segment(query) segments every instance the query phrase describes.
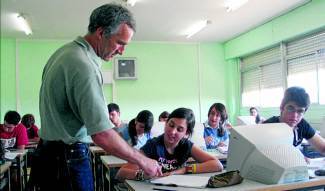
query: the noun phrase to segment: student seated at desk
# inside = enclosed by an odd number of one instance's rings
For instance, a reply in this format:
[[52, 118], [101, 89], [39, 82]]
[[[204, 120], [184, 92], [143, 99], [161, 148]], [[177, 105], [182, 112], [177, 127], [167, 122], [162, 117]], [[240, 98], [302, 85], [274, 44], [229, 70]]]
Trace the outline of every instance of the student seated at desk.
[[0, 138], [5, 148], [8, 149], [12, 148], [13, 149], [24, 149], [27, 144], [28, 144], [28, 140], [26, 128], [21, 124], [17, 124], [19, 123], [21, 118], [20, 117], [19, 113], [15, 111], [9, 111], [5, 114], [4, 119], [4, 124], [0, 124]]
[[255, 122], [256, 124], [260, 124], [264, 122], [266, 120], [261, 116], [260, 115], [258, 109], [255, 107], [250, 107], [249, 111], [251, 116], [255, 117]]
[[144, 111], [139, 112], [136, 118], [131, 120], [128, 125], [128, 128], [124, 129], [121, 133], [122, 138], [125, 140], [136, 149], [140, 149], [150, 138], [151, 140], [151, 129], [153, 125], [154, 119], [153, 115], [150, 111], [146, 110], [142, 110]]
[[25, 127], [26, 128], [29, 141], [36, 142], [40, 141], [39, 140], [38, 132], [39, 128], [35, 125], [35, 119], [33, 115], [31, 114], [25, 114], [22, 118], [21, 122]]
[[[185, 108], [178, 108], [170, 114], [165, 125], [164, 134], [150, 140], [140, 149], [147, 157], [157, 160], [162, 167], [163, 176], [174, 174], [198, 173], [222, 171], [223, 167], [218, 159], [210, 155], [192, 143], [188, 138], [193, 132], [195, 121], [194, 114], [192, 110]], [[120, 168], [116, 177], [120, 180], [130, 179], [143, 180], [147, 177], [140, 168], [136, 165], [128, 163]], [[190, 165], [186, 165], [187, 160], [192, 157], [199, 163]]]
[[115, 127], [113, 128], [119, 133], [120, 133], [129, 127], [127, 123], [123, 123], [120, 118], [120, 110], [119, 106], [115, 103], [111, 103], [107, 105], [109, 117], [110, 121], [114, 124]]
[[208, 121], [203, 124], [204, 126], [204, 137], [207, 149], [214, 149], [220, 147], [227, 147], [228, 145], [229, 139], [229, 135], [228, 128], [231, 128], [231, 126], [227, 119], [228, 119], [227, 112], [225, 106], [221, 103], [215, 103], [209, 108], [208, 115]]
[[310, 105], [310, 99], [308, 94], [303, 88], [299, 87], [289, 87], [285, 92], [280, 107], [280, 116], [274, 116], [267, 120], [263, 123], [278, 123], [282, 122], [288, 124], [292, 128], [294, 136], [293, 145], [296, 146], [300, 145], [305, 138], [310, 145], [314, 147], [317, 151], [324, 155], [325, 155], [325, 139], [316, 133], [315, 129], [310, 126], [310, 125], [303, 117], [305, 113], [308, 109]]
[[158, 121], [162, 122], [166, 122], [168, 118], [169, 114], [169, 112], [165, 111], [163, 111], [159, 116], [159, 117]]

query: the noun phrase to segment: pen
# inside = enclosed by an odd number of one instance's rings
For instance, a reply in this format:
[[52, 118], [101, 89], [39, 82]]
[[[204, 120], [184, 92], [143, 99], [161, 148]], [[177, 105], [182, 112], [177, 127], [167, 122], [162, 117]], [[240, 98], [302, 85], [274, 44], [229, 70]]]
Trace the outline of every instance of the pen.
[[178, 191], [176, 190], [166, 189], [162, 188], [153, 188], [153, 190], [164, 191]]

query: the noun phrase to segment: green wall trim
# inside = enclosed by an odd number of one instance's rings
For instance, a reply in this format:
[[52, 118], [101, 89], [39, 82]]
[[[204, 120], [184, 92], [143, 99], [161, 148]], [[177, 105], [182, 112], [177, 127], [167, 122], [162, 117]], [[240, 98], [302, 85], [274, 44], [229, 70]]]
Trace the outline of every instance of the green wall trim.
[[301, 35], [306, 34], [324, 27], [325, 25], [325, 0], [313, 0], [308, 3], [302, 6], [297, 8], [290, 12], [274, 19], [256, 28], [233, 39], [228, 41], [224, 44], [225, 52], [225, 59], [234, 58], [249, 54], [254, 52], [274, 45], [281, 42]]

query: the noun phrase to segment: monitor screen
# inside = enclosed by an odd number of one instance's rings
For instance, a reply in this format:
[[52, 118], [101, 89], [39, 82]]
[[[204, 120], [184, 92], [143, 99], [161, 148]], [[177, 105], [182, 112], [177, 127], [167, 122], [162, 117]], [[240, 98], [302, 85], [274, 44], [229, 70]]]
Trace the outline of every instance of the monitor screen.
[[237, 125], [251, 125], [256, 124], [255, 119], [255, 117], [253, 116], [237, 116]]
[[307, 165], [300, 150], [292, 145], [293, 135], [292, 128], [283, 123], [273, 123], [271, 124], [267, 124], [249, 125], [250, 129], [245, 126], [238, 126], [231, 129], [230, 141], [229, 145], [227, 163], [227, 170], [240, 170], [242, 176], [246, 178], [266, 184], [271, 184], [286, 183], [305, 180], [309, 179]]

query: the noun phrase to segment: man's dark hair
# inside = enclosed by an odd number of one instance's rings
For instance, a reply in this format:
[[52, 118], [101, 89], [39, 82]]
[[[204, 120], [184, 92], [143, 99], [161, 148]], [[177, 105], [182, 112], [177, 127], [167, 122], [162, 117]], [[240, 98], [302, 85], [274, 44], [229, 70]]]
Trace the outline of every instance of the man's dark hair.
[[104, 36], [107, 37], [117, 32], [121, 24], [126, 24], [135, 32], [136, 25], [134, 20], [133, 15], [129, 10], [122, 6], [117, 4], [111, 3], [110, 4], [106, 4], [99, 7], [94, 10], [93, 11], [90, 17], [90, 19], [88, 27], [88, 32], [90, 33], [94, 33], [98, 28], [102, 27], [104, 31]]
[[5, 114], [4, 119], [4, 121], [9, 124], [17, 125], [20, 121], [21, 118], [19, 113], [15, 111], [9, 111]]
[[120, 109], [118, 105], [114, 103], [111, 103], [107, 105], [108, 111], [109, 113], [114, 111], [119, 112], [120, 112]]
[[299, 107], [303, 107], [307, 109], [305, 110], [306, 112], [310, 105], [310, 98], [308, 94], [305, 90], [304, 88], [294, 86], [292, 87], [287, 88], [284, 94], [284, 96], [281, 103], [281, 108], [285, 108], [284, 107], [288, 102], [292, 102], [296, 103]]

